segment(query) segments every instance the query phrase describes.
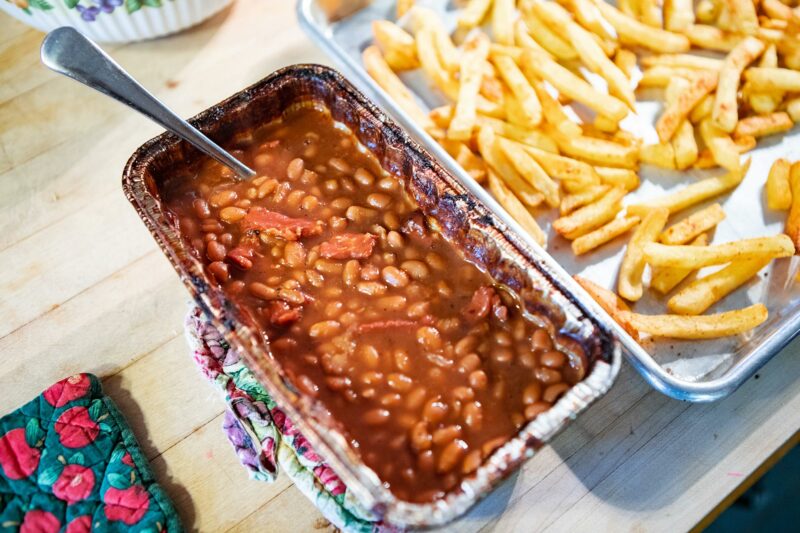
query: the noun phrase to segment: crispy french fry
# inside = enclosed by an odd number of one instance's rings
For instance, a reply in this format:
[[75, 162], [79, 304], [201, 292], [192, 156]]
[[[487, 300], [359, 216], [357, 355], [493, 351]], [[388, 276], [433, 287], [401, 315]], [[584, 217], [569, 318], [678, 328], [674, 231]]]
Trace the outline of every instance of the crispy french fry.
[[491, 128], [497, 134], [520, 143], [554, 153], [558, 153], [558, 148], [555, 142], [542, 131], [534, 130], [528, 130], [515, 125], [495, 118], [485, 116], [478, 114], [478, 126]]
[[800, 72], [793, 70], [782, 68], [770, 68], [755, 67], [745, 70], [745, 78], [753, 91], [762, 92], [776, 91], [791, 92], [796, 92], [800, 91]]
[[[700, 0], [695, 7], [695, 16], [698, 21], [704, 24], [711, 24], [717, 19], [723, 2], [712, 0]], [[684, 28], [685, 32], [688, 28]]]
[[786, 223], [785, 230], [786, 234], [790, 237], [795, 246], [800, 246], [800, 162], [794, 162], [790, 168], [789, 181], [792, 197], [792, 201]]
[[492, 1], [493, 0], [469, 0], [466, 6], [460, 11], [457, 23], [458, 27], [467, 30], [480, 26], [489, 11]]
[[637, 44], [658, 52], [676, 53], [689, 51], [690, 43], [686, 36], [657, 28], [650, 27], [623, 13], [603, 0], [595, 0], [595, 4], [605, 19], [614, 27], [622, 41]]
[[675, 32], [680, 32], [691, 26], [695, 20], [694, 8], [692, 0], [664, 0], [664, 25], [667, 30]]
[[739, 136], [752, 136], [756, 138], [783, 132], [790, 130], [794, 124], [787, 113], [782, 111], [765, 115], [756, 115], [741, 119], [737, 124], [733, 134]]
[[669, 142], [641, 146], [639, 150], [639, 158], [642, 163], [648, 164], [667, 169], [676, 169], [675, 154], [674, 146]]
[[670, 140], [677, 130], [681, 122], [687, 118], [689, 114], [696, 105], [717, 86], [718, 77], [715, 73], [707, 71], [702, 71], [692, 78], [688, 89], [679, 94], [673, 103], [669, 104], [664, 112], [659, 118], [656, 125], [656, 129], [660, 140], [663, 142]]
[[663, 28], [663, 12], [660, 3], [655, 0], [639, 0], [639, 19], [645, 24], [654, 28]]
[[542, 113], [541, 105], [535, 91], [517, 65], [511, 58], [501, 55], [491, 57], [493, 62], [497, 68], [502, 79], [510, 89], [519, 104], [521, 115], [521, 120], [527, 127], [534, 128], [541, 123]]
[[689, 120], [694, 124], [698, 124], [705, 118], [710, 116], [714, 103], [714, 96], [710, 94], [704, 97], [695, 106], [692, 110], [689, 116]]
[[741, 39], [740, 35], [734, 33], [726, 32], [714, 26], [693, 24], [683, 32], [688, 38], [692, 45], [696, 47], [715, 51], [728, 52], [734, 49]]
[[573, 240], [571, 245], [574, 255], [581, 255], [601, 246], [606, 243], [629, 231], [640, 222], [639, 216], [623, 216], [614, 219], [602, 226], [592, 231]]
[[560, 60], [572, 60], [578, 57], [576, 52], [568, 42], [554, 31], [538, 16], [533, 8], [533, 2], [525, 2], [521, 4], [522, 17], [529, 31], [528, 34], [532, 38], [551, 55]]
[[580, 126], [567, 116], [561, 104], [549, 93], [544, 85], [541, 81], [534, 80], [532, 84], [535, 90], [541, 104], [544, 119], [558, 130], [565, 135], [581, 135], [582, 133]]
[[611, 187], [607, 185], [600, 184], [589, 186], [575, 193], [563, 196], [559, 208], [560, 215], [567, 215], [575, 210], [588, 204], [594, 201], [609, 191]]
[[578, 276], [572, 276], [575, 280], [634, 340], [639, 340], [638, 332], [631, 324], [626, 313], [630, 312], [628, 305], [614, 293], [596, 284], [585, 278]]
[[447, 130], [451, 121], [454, 110], [452, 105], [444, 105], [432, 109], [429, 113], [429, 117], [437, 127], [443, 130]]
[[578, 77], [569, 70], [540, 53], [536, 53], [530, 50], [526, 50], [522, 57], [522, 64], [523, 70], [528, 77], [540, 78], [549, 82], [560, 92], [613, 120], [621, 120], [629, 113], [626, 105], [618, 99], [597, 90], [584, 80]]
[[519, 61], [522, 53], [524, 49], [528, 49], [543, 53], [549, 57], [553, 56], [535, 40], [531, 37], [529, 28], [523, 19], [519, 18], [514, 25], [514, 34], [516, 47], [519, 47], [520, 52], [519, 56], [515, 57], [515, 61]]
[[735, 143], [728, 133], [718, 128], [713, 122], [713, 118], [706, 118], [700, 124], [700, 131], [702, 139], [711, 152], [716, 162], [722, 167], [732, 171], [737, 170], [740, 166], [740, 153]]
[[618, 294], [629, 301], [638, 301], [642, 296], [643, 292], [642, 277], [645, 265], [643, 250], [646, 245], [655, 241], [665, 225], [669, 215], [669, 210], [665, 208], [656, 208], [646, 214], [630, 239], [623, 257], [618, 277]]
[[[771, 92], [762, 92], [752, 91], [750, 83], [746, 83], [741, 92], [746, 95], [752, 109], [759, 114], [768, 114], [774, 112], [780, 104], [784, 97], [784, 93], [779, 91]], [[778, 66], [778, 62], [777, 47], [773, 44], [769, 44], [760, 58], [758, 66], [766, 68], [773, 68]]]
[[785, 4], [779, 0], [761, 0], [761, 6], [767, 16], [773, 19], [777, 19], [787, 21], [791, 21], [797, 16], [790, 6], [790, 5]]
[[559, 155], [529, 146], [523, 146], [526, 152], [530, 155], [540, 164], [547, 174], [566, 183], [570, 183], [581, 189], [587, 187], [600, 184], [600, 178], [597, 174], [592, 166], [582, 161]]
[[501, 105], [505, 105], [504, 98], [506, 97], [507, 91], [500, 79], [494, 75], [494, 68], [487, 61], [485, 64], [486, 69], [493, 71], [491, 76], [484, 72], [481, 83], [480, 94], [489, 100], [496, 102]]
[[553, 229], [565, 238], [572, 240], [584, 235], [614, 218], [621, 208], [621, 200], [627, 192], [621, 188], [613, 188], [595, 202], [585, 206], [573, 212], [569, 215], [558, 218], [553, 223]]
[[603, 23], [603, 19], [597, 7], [593, 4], [591, 0], [571, 0], [569, 4], [575, 17], [580, 24], [604, 40], [616, 41], [616, 35], [609, 31]]
[[525, 151], [524, 147], [515, 142], [499, 137], [497, 140], [501, 149], [509, 161], [517, 170], [533, 187], [544, 195], [546, 203], [552, 207], [557, 207], [560, 202], [560, 196], [558, 184], [553, 181], [536, 161]]
[[667, 305], [668, 309], [674, 313], [685, 315], [700, 315], [715, 303], [744, 284], [771, 262], [771, 258], [758, 258], [756, 259], [733, 262], [721, 270], [694, 281], [682, 289], [668, 300]]
[[492, 15], [492, 31], [494, 40], [501, 44], [510, 45], [514, 45], [514, 13], [516, 0], [493, 0]]
[[613, 166], [632, 169], [637, 168], [638, 146], [628, 146], [608, 140], [584, 136], [568, 137], [546, 124], [544, 129], [556, 143], [561, 151], [571, 157], [581, 159], [588, 162], [606, 166]]
[[707, 266], [723, 264], [734, 261], [767, 257], [773, 258], [788, 257], [794, 254], [795, 247], [791, 239], [787, 235], [781, 234], [776, 236], [745, 239], [701, 248], [684, 245], [673, 246], [652, 242], [644, 246], [644, 256], [648, 264], [655, 266], [677, 267], [698, 269]]
[[672, 193], [627, 207], [628, 213], [642, 216], [653, 209], [660, 207], [665, 207], [673, 214], [687, 208], [724, 193], [736, 187], [741, 181], [749, 168], [750, 160], [748, 159], [740, 170], [730, 172], [722, 176], [711, 177], [692, 184]]
[[481, 127], [478, 136], [477, 141], [479, 152], [488, 166], [495, 171], [514, 192], [517, 197], [525, 204], [530, 207], [536, 207], [544, 201], [543, 195], [534, 189], [516, 170], [506, 158], [499, 146], [495, 133], [491, 128]]
[[713, 228], [723, 220], [724, 220], [726, 215], [720, 204], [716, 203], [700, 210], [676, 223], [662, 233], [659, 239], [661, 243], [669, 245], [678, 245], [685, 244], [699, 235]]
[[445, 149], [467, 173], [471, 175], [474, 179], [480, 183], [486, 181], [486, 166], [482, 159], [471, 150], [467, 145], [462, 142], [447, 139], [443, 139], [439, 142]]
[[446, 96], [452, 100], [458, 100], [459, 84], [451, 75], [441, 62], [435, 43], [435, 35], [432, 29], [427, 25], [422, 27], [416, 32], [415, 37], [417, 55], [422, 69], [434, 86], [443, 92]]
[[[651, 272], [651, 276], [650, 287], [663, 295], [669, 292], [695, 271], [694, 269], [688, 268], [652, 267]], [[708, 243], [708, 238], [706, 234], [700, 234], [689, 244], [692, 246], [706, 246]]]
[[436, 127], [433, 122], [417, 103], [411, 92], [395, 74], [386, 62], [377, 46], [370, 46], [364, 50], [362, 57], [365, 68], [370, 75], [409, 116], [416, 123], [426, 130]]
[[[746, 66], [753, 62], [765, 49], [764, 43], [753, 37], [747, 37], [740, 42], [726, 57], [721, 71], [720, 71], [712, 115], [713, 125], [725, 132], [733, 132], [738, 118], [737, 94], [741, 76]], [[751, 0], [742, 0], [749, 3]]]
[[[699, 169], [704, 169], [713, 168], [719, 166], [711, 152], [708, 148], [704, 148], [699, 154], [697, 159], [692, 167]], [[733, 141], [740, 154], [746, 153], [756, 147], [756, 139], [752, 136], [739, 136], [733, 138]]]
[[733, 28], [739, 32], [748, 35], [756, 35], [759, 25], [756, 13], [755, 6], [752, 0], [727, 0], [726, 3], [731, 20]]
[[684, 120], [672, 140], [672, 144], [675, 152], [675, 162], [677, 169], [682, 170], [687, 169], [697, 161], [699, 154], [699, 149], [694, 134], [694, 130], [691, 123], [687, 120]]
[[490, 170], [488, 175], [489, 187], [493, 195], [497, 200], [520, 225], [525, 230], [531, 235], [536, 242], [542, 246], [546, 246], [546, 236], [536, 221], [531, 214], [514, 194], [498, 176], [494, 172]]
[[489, 38], [481, 32], [477, 32], [470, 35], [464, 44], [461, 56], [460, 82], [459, 97], [455, 107], [455, 111], [447, 131], [447, 137], [453, 140], [466, 141], [470, 139], [477, 120], [476, 106], [483, 76], [482, 66], [489, 53]]
[[646, 56], [641, 59], [641, 66], [648, 68], [658, 66], [664, 66], [672, 68], [676, 68], [706, 70], [716, 72], [722, 68], [723, 64], [722, 60], [702, 56], [687, 54], [660, 54], [658, 55]]
[[800, 97], [795, 97], [795, 98], [788, 100], [786, 104], [786, 109], [791, 119], [795, 122], [800, 122]]
[[787, 159], [778, 159], [772, 164], [767, 178], [766, 189], [767, 205], [769, 209], [778, 210], [786, 210], [791, 207], [793, 198], [789, 180], [791, 164]]
[[602, 115], [597, 115], [594, 120], [592, 126], [600, 132], [612, 134], [615, 133], [619, 130], [619, 122], [613, 121]]
[[414, 37], [392, 22], [385, 20], [377, 20], [372, 23], [373, 34], [377, 45], [381, 50], [386, 61], [393, 70], [398, 71], [417, 68], [419, 64], [416, 52], [416, 48]]
[[620, 48], [615, 55], [614, 62], [621, 71], [625, 74], [629, 80], [632, 76], [637, 64], [637, 59], [636, 54], [626, 49]]
[[643, 88], [660, 87], [666, 87], [673, 78], [677, 76], [690, 79], [698, 73], [698, 69], [679, 67], [670, 67], [661, 65], [657, 65], [643, 70], [642, 77], [639, 82], [639, 87]]
[[634, 313], [624, 313], [626, 319], [641, 333], [645, 333], [658, 337], [666, 337], [682, 339], [703, 339], [716, 338], [734, 335], [753, 329], [767, 320], [768, 312], [764, 304], [756, 304], [745, 308], [712, 315], [694, 316], [668, 315], [645, 315]]
[[611, 167], [595, 166], [594, 169], [599, 176], [602, 183], [614, 186], [618, 186], [630, 191], [637, 189], [640, 183], [638, 175], [633, 170]]

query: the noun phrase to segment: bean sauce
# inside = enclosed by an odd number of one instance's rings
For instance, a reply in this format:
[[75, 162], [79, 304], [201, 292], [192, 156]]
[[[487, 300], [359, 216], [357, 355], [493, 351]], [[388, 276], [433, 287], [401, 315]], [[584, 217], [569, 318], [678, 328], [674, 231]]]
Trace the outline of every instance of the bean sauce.
[[543, 412], [586, 373], [587, 361], [579, 346], [561, 352], [547, 331], [526, 318], [517, 302], [438, 233], [405, 192], [402, 182], [384, 171], [348, 130], [337, 126], [325, 111], [307, 107], [258, 129], [236, 145], [236, 155], [257, 170], [256, 179], [236, 182], [229, 170], [210, 160], [203, 163], [194, 177], [170, 179], [165, 188], [165, 199], [193, 253], [203, 260], [210, 278], [259, 326], [288, 377], [301, 393], [315, 398], [330, 412], [356, 451], [397, 497], [410, 501], [431, 501], [451, 489], [530, 420]]

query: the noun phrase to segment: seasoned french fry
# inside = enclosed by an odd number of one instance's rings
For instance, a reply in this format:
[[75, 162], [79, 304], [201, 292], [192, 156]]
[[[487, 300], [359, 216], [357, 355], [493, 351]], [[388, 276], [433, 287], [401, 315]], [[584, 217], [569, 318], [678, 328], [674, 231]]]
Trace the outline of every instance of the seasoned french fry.
[[621, 200], [627, 192], [621, 188], [613, 188], [597, 201], [581, 208], [566, 216], [556, 219], [553, 223], [553, 229], [565, 238], [572, 240], [577, 238], [604, 224], [615, 217], [621, 208]]
[[698, 124], [705, 118], [710, 116], [714, 103], [714, 96], [710, 94], [704, 97], [695, 106], [692, 110], [689, 116], [689, 120], [694, 124]]
[[737, 124], [733, 134], [740, 136], [752, 136], [756, 138], [783, 132], [790, 130], [793, 126], [793, 122], [787, 113], [782, 111], [764, 115], [756, 115], [741, 119]]
[[790, 169], [789, 181], [792, 197], [792, 201], [786, 223], [785, 230], [786, 234], [790, 237], [795, 246], [800, 246], [800, 162], [794, 162]]
[[457, 23], [459, 28], [467, 30], [480, 26], [487, 14], [493, 1], [491, 0], [469, 0], [466, 6], [460, 12]]
[[646, 214], [630, 239], [623, 257], [618, 277], [618, 294], [629, 301], [638, 301], [642, 296], [643, 292], [642, 277], [645, 265], [643, 250], [646, 245], [653, 242], [661, 232], [669, 216], [669, 211], [665, 208], [656, 208]]
[[510, 89], [519, 104], [521, 115], [521, 120], [527, 127], [534, 128], [541, 124], [542, 112], [541, 105], [535, 91], [517, 65], [511, 58], [501, 55], [491, 57], [493, 62], [497, 68], [502, 79]]
[[552, 207], [557, 207], [560, 202], [560, 196], [558, 184], [553, 181], [542, 168], [525, 150], [521, 145], [512, 141], [499, 137], [497, 140], [501, 149], [509, 161], [517, 170], [533, 187], [544, 195], [546, 203]]
[[626, 49], [620, 48], [615, 55], [614, 62], [621, 71], [630, 79], [632, 76], [637, 64], [637, 59], [636, 54]]
[[[764, 50], [764, 43], [753, 37], [747, 37], [740, 42], [726, 57], [721, 71], [720, 71], [712, 115], [713, 125], [725, 132], [733, 132], [738, 118], [737, 94], [742, 73], [746, 66], [755, 60]], [[742, 0], [747, 3], [751, 0]]]
[[648, 164], [667, 169], [676, 169], [675, 152], [673, 145], [669, 142], [654, 144], [644, 145], [639, 148], [639, 158], [642, 163]]
[[605, 19], [614, 27], [622, 41], [637, 44], [658, 52], [676, 53], [689, 51], [690, 43], [686, 36], [657, 28], [650, 27], [623, 13], [603, 0], [595, 0], [595, 4]]
[[682, 289], [668, 300], [667, 305], [668, 309], [674, 313], [685, 315], [700, 315], [715, 303], [745, 283], [771, 262], [771, 258], [758, 258], [744, 261], [735, 261], [719, 271], [694, 281]]
[[618, 186], [630, 191], [637, 189], [640, 183], [638, 175], [633, 170], [611, 167], [595, 166], [594, 169], [599, 176], [602, 183], [614, 186]]
[[667, 30], [675, 32], [680, 32], [690, 27], [695, 22], [694, 8], [692, 0], [664, 0], [664, 25]]
[[467, 141], [472, 137], [472, 133], [477, 121], [477, 114], [476, 110], [478, 94], [480, 90], [483, 73], [482, 65], [489, 53], [489, 38], [481, 32], [475, 32], [465, 41], [461, 56], [460, 80], [459, 97], [455, 107], [455, 111], [447, 131], [448, 138], [460, 141]]
[[793, 198], [789, 179], [790, 175], [791, 163], [785, 159], [778, 159], [772, 164], [767, 178], [766, 189], [767, 205], [769, 209], [778, 210], [785, 210], [791, 207]]
[[694, 107], [717, 86], [718, 77], [714, 72], [702, 71], [692, 78], [688, 89], [681, 92], [675, 100], [669, 104], [664, 112], [657, 121], [656, 128], [659, 138], [663, 142], [670, 140], [677, 130], [681, 122], [686, 119]]
[[713, 123], [711, 118], [706, 118], [700, 124], [700, 131], [702, 139], [711, 152], [716, 162], [722, 167], [732, 171], [737, 170], [740, 166], [740, 153], [735, 143], [728, 133], [720, 129]]
[[492, 31], [494, 40], [501, 44], [510, 45], [514, 45], [514, 13], [516, 0], [493, 0], [492, 15]]
[[364, 50], [362, 57], [365, 68], [371, 77], [376, 80], [379, 86], [387, 92], [392, 99], [396, 101], [400, 108], [406, 112], [414, 122], [418, 124], [426, 130], [436, 128], [433, 122], [417, 103], [410, 91], [397, 76], [386, 62], [377, 46], [370, 46]]
[[417, 68], [419, 64], [416, 52], [416, 48], [414, 37], [392, 22], [385, 20], [377, 20], [372, 23], [373, 34], [377, 45], [381, 50], [386, 61], [393, 70], [398, 71]]
[[753, 329], [767, 320], [768, 312], [764, 304], [755, 304], [745, 308], [712, 315], [694, 316], [668, 315], [645, 315], [634, 313], [624, 313], [625, 317], [639, 332], [658, 337], [667, 337], [681, 339], [703, 339], [716, 338], [734, 335]]
[[[699, 169], [704, 169], [713, 168], [719, 166], [715, 160], [711, 152], [708, 148], [704, 148], [699, 154], [697, 159], [692, 167]], [[752, 136], [738, 136], [733, 138], [733, 141], [740, 154], [746, 153], [756, 147], [756, 139]]]
[[644, 256], [648, 264], [655, 266], [677, 267], [698, 269], [707, 266], [723, 264], [734, 261], [769, 257], [773, 258], [788, 257], [794, 254], [795, 247], [791, 239], [787, 235], [782, 234], [774, 236], [746, 239], [699, 248], [685, 245], [674, 246], [651, 242], [644, 246]]
[[555, 142], [541, 131], [535, 130], [528, 130], [498, 119], [478, 114], [478, 125], [490, 128], [499, 135], [511, 139], [520, 143], [554, 153], [558, 153], [558, 148]]
[[581, 255], [590, 251], [604, 244], [629, 231], [640, 222], [639, 216], [625, 216], [616, 218], [602, 226], [592, 231], [573, 240], [571, 247], [575, 255]]
[[633, 327], [628, 318], [628, 314], [631, 310], [626, 303], [611, 291], [604, 288], [596, 284], [585, 278], [578, 276], [572, 277], [634, 340], [639, 340], [638, 331]]
[[745, 70], [745, 78], [753, 91], [762, 92], [778, 91], [789, 92], [796, 92], [800, 91], [800, 72], [793, 70], [782, 68], [770, 68], [755, 67]]
[[581, 189], [591, 186], [600, 184], [600, 178], [597, 174], [592, 166], [582, 161], [559, 155], [529, 146], [523, 146], [526, 152], [530, 155], [540, 164], [547, 174], [563, 182], [572, 184]]
[[672, 140], [672, 144], [675, 151], [675, 162], [677, 169], [683, 170], [688, 168], [697, 161], [699, 154], [699, 149], [694, 134], [694, 130], [691, 123], [687, 120], [684, 120]]
[[[774, 112], [780, 104], [784, 97], [784, 93], [779, 91], [765, 93], [752, 91], [749, 83], [746, 83], [741, 92], [746, 95], [752, 109], [759, 114], [768, 114]], [[778, 66], [778, 62], [777, 47], [773, 44], [769, 44], [760, 58], [758, 66], [766, 68], [773, 68]]]
[[628, 213], [643, 216], [654, 208], [665, 207], [672, 214], [724, 193], [736, 187], [741, 181], [749, 168], [750, 160], [748, 159], [740, 170], [730, 172], [722, 176], [717, 176], [701, 180], [672, 193], [637, 204], [627, 206]]
[[710, 25], [695, 24], [683, 31], [693, 46], [715, 51], [728, 52], [734, 49], [741, 39], [740, 35], [733, 33], [726, 32]]
[[506, 158], [499, 146], [495, 133], [491, 128], [481, 127], [478, 136], [477, 141], [479, 152], [488, 166], [496, 172], [514, 192], [517, 197], [525, 204], [530, 207], [536, 207], [544, 201], [543, 195], [534, 189], [516, 170]]
[[529, 35], [543, 48], [553, 56], [561, 60], [572, 60], [578, 57], [576, 52], [569, 43], [550, 28], [536, 13], [532, 8], [533, 2], [526, 2], [521, 5], [523, 19], [529, 31]]
[[580, 126], [567, 116], [558, 100], [549, 93], [541, 81], [534, 80], [532, 84], [535, 90], [540, 102], [544, 119], [558, 130], [565, 135], [581, 135], [582, 133]]
[[561, 151], [569, 156], [593, 163], [605, 166], [613, 166], [632, 169], [637, 168], [638, 152], [638, 146], [627, 146], [611, 141], [584, 136], [568, 137], [546, 124], [544, 130], [556, 143]]
[[640, 64], [644, 67], [664, 66], [672, 68], [676, 68], [706, 70], [714, 72], [718, 72], [722, 68], [723, 64], [722, 60], [702, 56], [687, 54], [661, 54], [643, 57]]
[[[688, 268], [652, 267], [651, 272], [651, 276], [650, 287], [663, 295], [669, 292], [695, 271], [694, 269]], [[708, 243], [708, 238], [706, 234], [700, 234], [689, 244], [692, 246], [706, 246]]]
[[659, 239], [661, 243], [669, 245], [678, 245], [685, 244], [699, 235], [713, 228], [723, 220], [724, 220], [726, 215], [720, 204], [716, 203], [703, 209], [698, 211], [676, 223], [663, 232]]
[[531, 214], [512, 192], [494, 172], [490, 170], [488, 175], [489, 187], [493, 195], [497, 200], [520, 225], [525, 230], [531, 235], [536, 242], [542, 246], [546, 246], [546, 236], [536, 221]]
[[560, 215], [567, 215], [577, 209], [594, 201], [609, 191], [611, 187], [607, 185], [599, 184], [601, 185], [593, 185], [585, 188], [576, 193], [563, 196], [559, 208]]

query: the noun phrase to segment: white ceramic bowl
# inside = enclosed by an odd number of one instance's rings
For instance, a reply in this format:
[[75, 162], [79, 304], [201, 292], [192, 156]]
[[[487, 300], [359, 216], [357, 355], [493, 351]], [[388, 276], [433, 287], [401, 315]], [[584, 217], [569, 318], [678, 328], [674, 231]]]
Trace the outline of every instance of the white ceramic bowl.
[[128, 42], [153, 38], [177, 32], [199, 23], [224, 8], [233, 0], [0, 0], [0, 10], [35, 28], [46, 32], [61, 26], [73, 26], [91, 39], [102, 42]]

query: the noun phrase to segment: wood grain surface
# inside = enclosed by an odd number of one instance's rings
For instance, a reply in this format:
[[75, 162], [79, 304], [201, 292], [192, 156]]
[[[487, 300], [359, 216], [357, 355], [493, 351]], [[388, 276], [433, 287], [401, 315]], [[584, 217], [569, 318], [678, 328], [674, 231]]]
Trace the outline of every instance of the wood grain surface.
[[[129, 154], [160, 129], [114, 102], [46, 70], [37, 60], [42, 34], [0, 14], [0, 414], [14, 409], [60, 378], [79, 371], [95, 372], [131, 423], [159, 479], [174, 500], [187, 529], [205, 531], [313, 531], [331, 527], [283, 475], [273, 485], [249, 480], [221, 431], [224, 402], [197, 371], [183, 339], [182, 325], [188, 304], [188, 294], [121, 192], [120, 175]], [[511, 478], [449, 529], [457, 531], [672, 531], [690, 529], [712, 514], [767, 460], [797, 438], [800, 420], [800, 360], [795, 342], [730, 398], [713, 404], [695, 405], [671, 400], [652, 389], [626, 364], [612, 390]], [[143, 43], [105, 47], [121, 64], [181, 115], [190, 116], [288, 63], [327, 61], [297, 27], [292, 1], [242, 0], [203, 24], [179, 35]]]

